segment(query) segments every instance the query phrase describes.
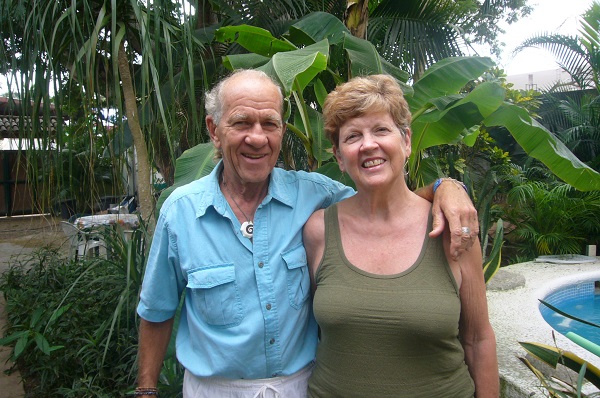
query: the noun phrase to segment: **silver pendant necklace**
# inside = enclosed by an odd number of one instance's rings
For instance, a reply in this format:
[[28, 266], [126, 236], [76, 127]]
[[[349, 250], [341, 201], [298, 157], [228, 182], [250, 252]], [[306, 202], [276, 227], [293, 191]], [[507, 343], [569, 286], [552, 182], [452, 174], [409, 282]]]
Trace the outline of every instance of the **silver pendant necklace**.
[[[235, 199], [232, 192], [229, 189], [224, 179], [223, 180], [223, 185], [230, 195], [234, 203], [238, 209], [242, 214], [245, 217], [246, 221], [241, 224], [240, 230], [243, 236], [249, 239], [253, 239], [253, 231], [254, 229], [253, 222], [245, 213], [241, 208]], [[259, 198], [260, 201], [260, 195]], [[257, 204], [258, 206], [258, 201]]]

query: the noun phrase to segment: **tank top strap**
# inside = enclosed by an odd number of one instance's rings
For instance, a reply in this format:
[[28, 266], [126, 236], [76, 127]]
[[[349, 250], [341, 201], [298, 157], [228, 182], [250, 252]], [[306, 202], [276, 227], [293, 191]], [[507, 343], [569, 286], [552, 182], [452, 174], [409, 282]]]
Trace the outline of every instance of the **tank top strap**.
[[341, 240], [339, 224], [338, 219], [338, 211], [337, 204], [334, 204], [325, 209], [324, 218], [325, 245], [324, 250], [324, 255], [331, 253], [337, 253], [341, 248], [339, 247], [339, 243]]

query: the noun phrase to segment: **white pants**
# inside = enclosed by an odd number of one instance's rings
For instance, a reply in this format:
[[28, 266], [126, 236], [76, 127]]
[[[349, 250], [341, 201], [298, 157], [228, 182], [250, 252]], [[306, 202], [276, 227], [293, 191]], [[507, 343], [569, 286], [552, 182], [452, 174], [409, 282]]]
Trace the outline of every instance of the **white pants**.
[[196, 377], [186, 370], [185, 372], [183, 386], [183, 398], [307, 398], [307, 386], [314, 364], [311, 364], [292, 375], [263, 379], [229, 379], [214, 377]]

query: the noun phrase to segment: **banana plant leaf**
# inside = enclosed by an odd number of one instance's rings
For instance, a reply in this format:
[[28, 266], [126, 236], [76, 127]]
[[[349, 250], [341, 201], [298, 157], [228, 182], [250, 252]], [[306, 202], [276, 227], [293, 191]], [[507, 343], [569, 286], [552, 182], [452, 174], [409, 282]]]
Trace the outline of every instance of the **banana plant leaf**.
[[[343, 47], [347, 54], [351, 73], [350, 77], [377, 74], [388, 74], [396, 78], [399, 82], [403, 83], [408, 80], [409, 74], [388, 62], [381, 57], [373, 45], [369, 41], [357, 38], [349, 33], [344, 33]], [[412, 87], [402, 84], [402, 89], [406, 95], [412, 94]]]
[[168, 196], [177, 188], [191, 182], [210, 174], [216, 164], [214, 156], [214, 145], [211, 142], [200, 144], [185, 151], [176, 161], [175, 176], [175, 184], [163, 190], [157, 202], [157, 214], [160, 214], [160, 209]]
[[546, 345], [541, 343], [525, 342], [519, 342], [520, 345], [527, 351], [538, 359], [555, 368], [560, 363], [572, 370], [578, 373], [585, 362], [587, 364], [587, 368], [585, 372], [585, 378], [591, 383], [598, 388], [600, 388], [600, 369], [589, 363], [570, 351], [564, 351], [552, 346]]
[[232, 54], [227, 56], [223, 58], [223, 62], [224, 66], [230, 70], [243, 69], [254, 69], [262, 66], [269, 62], [270, 58], [258, 54], [250, 53], [248, 54]]
[[[484, 118], [490, 115], [503, 103], [505, 91], [496, 83], [484, 83], [479, 85], [472, 91], [466, 95], [455, 95], [433, 98], [423, 105], [430, 110], [423, 112], [415, 112], [411, 126], [412, 133], [412, 149], [414, 153], [418, 153], [425, 149], [436, 145], [457, 143], [472, 133], [471, 128], [480, 124]], [[412, 100], [407, 97], [407, 102], [412, 106]]]
[[349, 186], [356, 189], [355, 185], [351, 178], [346, 174], [342, 173], [337, 162], [330, 162], [317, 169], [316, 172], [324, 175], [332, 179], [340, 182], [347, 186]]
[[[412, 97], [407, 97], [413, 116], [413, 153], [417, 154], [424, 149], [434, 145], [456, 143], [473, 133], [472, 127], [480, 124], [490, 127], [505, 127], [528, 155], [540, 160], [559, 178], [581, 191], [600, 190], [600, 174], [576, 158], [570, 150], [551, 133], [532, 118], [525, 109], [504, 101], [504, 90], [495, 83], [479, 84], [477, 88], [467, 95], [457, 94], [461, 87], [469, 81], [476, 79], [491, 62], [487, 58], [471, 57], [445, 59], [437, 63], [427, 70], [422, 79], [414, 83], [414, 93]], [[415, 167], [418, 156], [411, 156], [411, 168]]]
[[293, 89], [302, 92], [307, 85], [321, 72], [327, 69], [329, 50], [329, 42], [326, 39], [298, 50], [276, 53], [268, 63], [258, 69], [262, 70], [271, 76], [276, 76], [282, 85], [286, 98], [290, 95]]
[[320, 167], [322, 163], [329, 160], [334, 156], [331, 150], [332, 146], [330, 142], [326, 137], [325, 134], [322, 114], [310, 107], [305, 107], [308, 114], [308, 119], [311, 128], [307, 129], [303, 122], [299, 112], [295, 113], [294, 118], [294, 126], [303, 126], [305, 131], [312, 131], [311, 150], [313, 155], [318, 162], [318, 166]]
[[600, 190], [600, 174], [582, 162], [558, 139], [529, 115], [526, 110], [515, 105], [505, 103], [483, 121], [483, 124], [489, 127], [500, 126], [506, 128], [528, 155], [541, 161], [559, 178], [581, 191]]
[[350, 33], [346, 27], [338, 18], [331, 14], [323, 12], [314, 12], [304, 17], [290, 27], [287, 37], [293, 43], [297, 45], [309, 45], [327, 38], [331, 44], [340, 44], [344, 39], [344, 33]]
[[273, 37], [269, 31], [258, 27], [247, 25], [237, 25], [235, 26], [228, 26], [220, 28], [215, 32], [215, 40], [224, 43], [230, 43], [234, 42], [240, 45], [249, 51], [266, 57], [270, 57], [279, 52], [291, 51], [298, 49], [294, 45], [286, 41]]
[[490, 58], [484, 57], [451, 57], [439, 61], [426, 70], [422, 77], [413, 85], [414, 93], [412, 97], [407, 98], [413, 115], [420, 113], [427, 103], [436, 98], [456, 94], [469, 82], [478, 78], [486, 71], [495, 65]]

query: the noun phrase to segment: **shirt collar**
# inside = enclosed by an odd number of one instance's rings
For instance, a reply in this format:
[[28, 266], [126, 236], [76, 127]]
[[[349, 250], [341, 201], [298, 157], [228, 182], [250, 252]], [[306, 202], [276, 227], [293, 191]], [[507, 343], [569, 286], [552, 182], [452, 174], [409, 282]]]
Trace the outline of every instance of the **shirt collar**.
[[[205, 214], [208, 207], [212, 206], [219, 214], [224, 215], [227, 208], [227, 203], [225, 198], [220, 189], [219, 180], [223, 167], [223, 162], [221, 159], [218, 163], [207, 177], [208, 181], [208, 189], [202, 193], [196, 213], [197, 218]], [[270, 179], [269, 188], [267, 196], [263, 201], [266, 205], [272, 199], [276, 200], [289, 207], [293, 207], [293, 192], [289, 191], [295, 186], [292, 184], [285, 184], [283, 170], [275, 168], [270, 175]]]

